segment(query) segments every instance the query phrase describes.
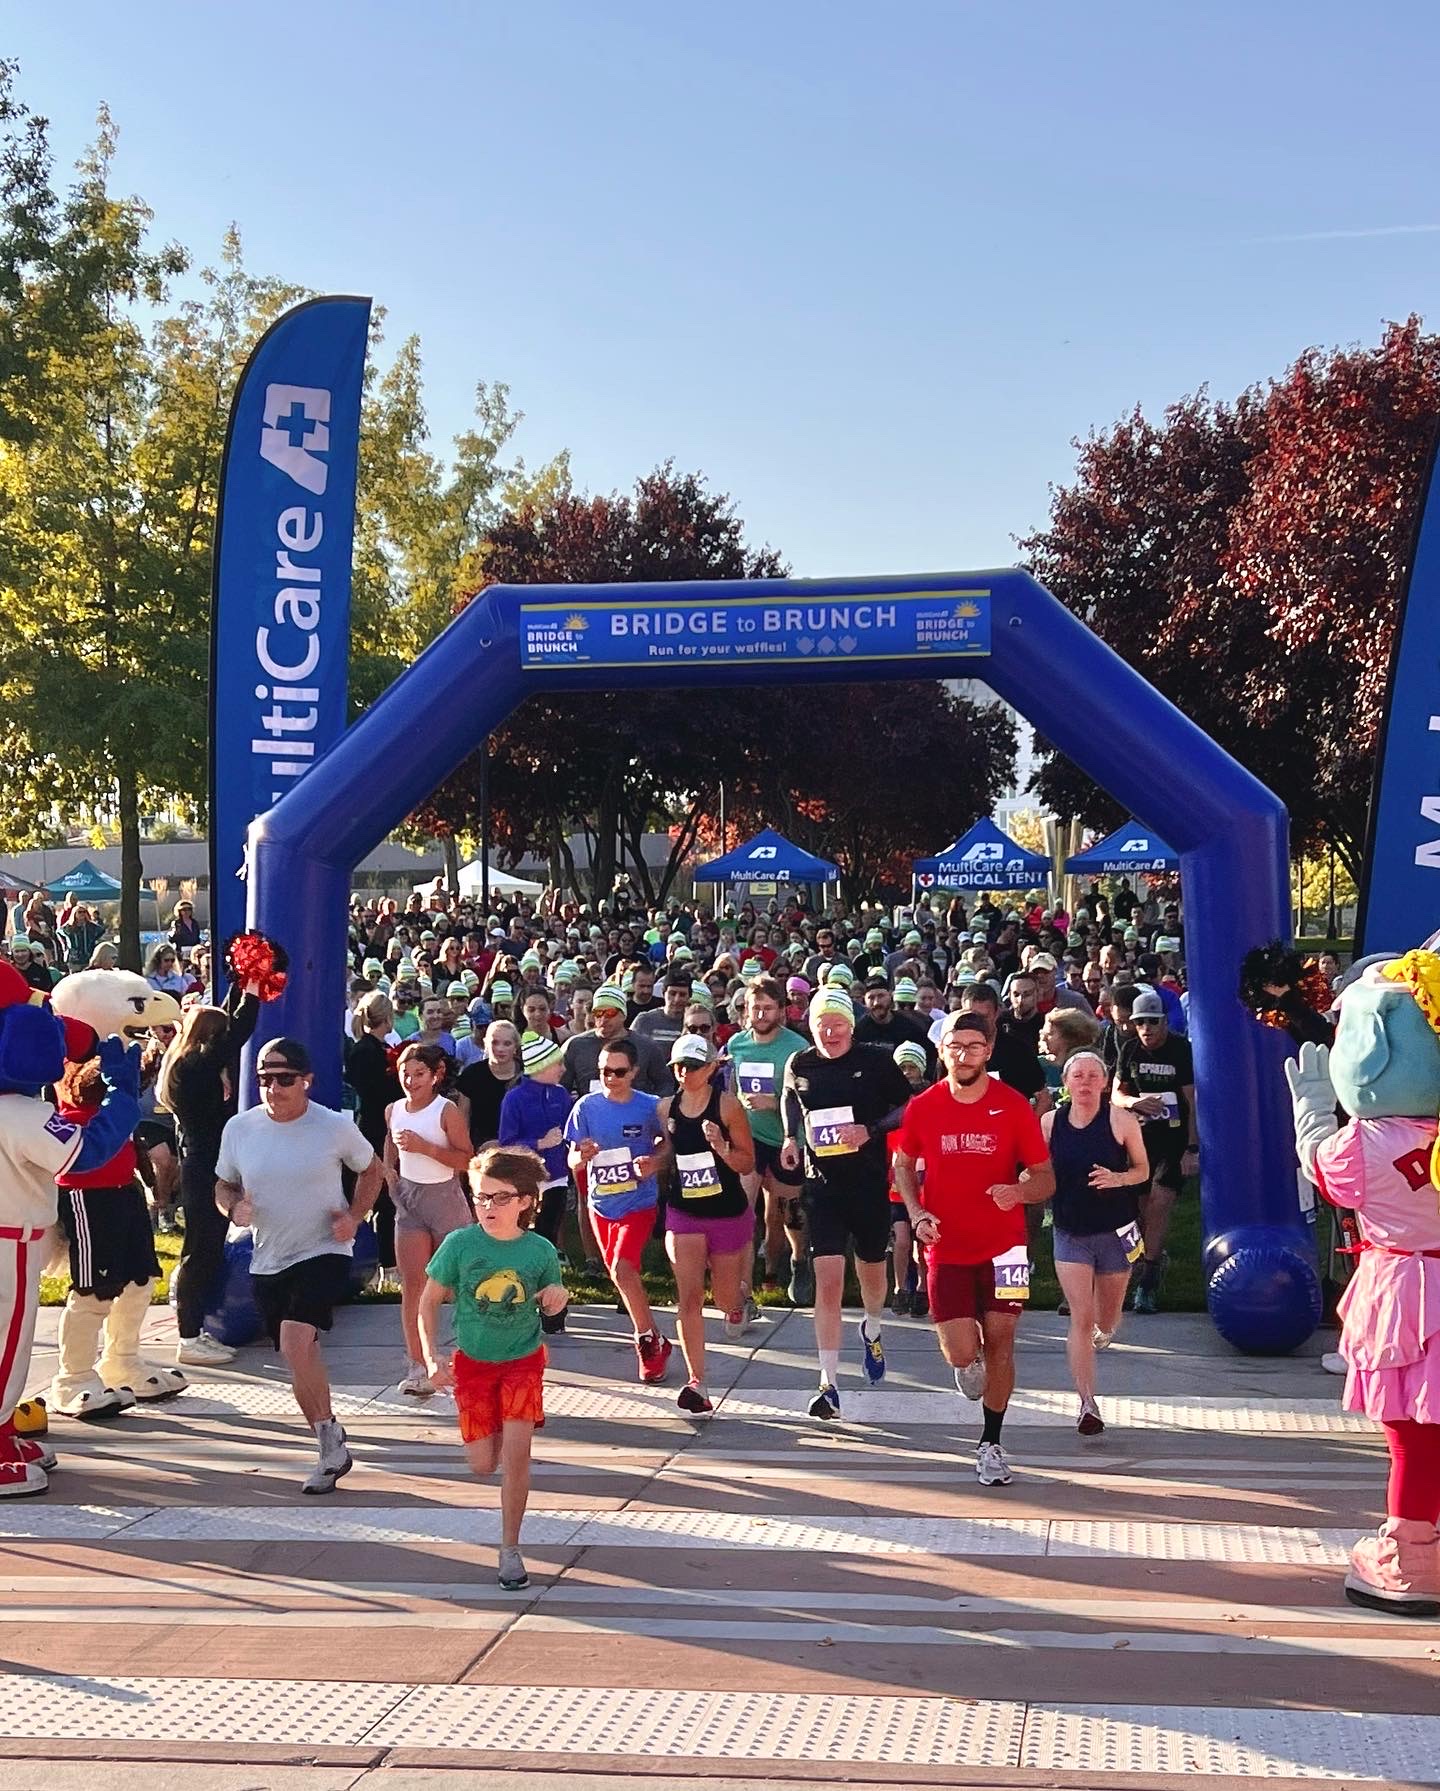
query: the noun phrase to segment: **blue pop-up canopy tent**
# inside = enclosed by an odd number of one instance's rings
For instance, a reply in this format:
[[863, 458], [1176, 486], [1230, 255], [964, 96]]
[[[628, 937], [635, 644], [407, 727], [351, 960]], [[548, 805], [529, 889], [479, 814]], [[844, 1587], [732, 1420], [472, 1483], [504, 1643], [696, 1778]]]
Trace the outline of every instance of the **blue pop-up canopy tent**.
[[728, 883], [799, 882], [822, 885], [839, 879], [838, 866], [805, 851], [774, 830], [766, 828], [747, 842], [696, 870], [695, 881]]
[[1132, 819], [1115, 832], [1067, 860], [1065, 867], [1066, 875], [1085, 876], [1173, 871], [1179, 869], [1179, 855], [1154, 832]]
[[941, 888], [1010, 890], [1030, 887], [1045, 880], [1052, 868], [1051, 858], [1024, 849], [988, 818], [981, 819], [936, 857], [917, 860], [911, 868], [915, 883], [921, 888]]
[[101, 870], [87, 858], [79, 862], [61, 877], [44, 885], [46, 892], [55, 897], [71, 896], [81, 901], [119, 901], [122, 889], [122, 883]]

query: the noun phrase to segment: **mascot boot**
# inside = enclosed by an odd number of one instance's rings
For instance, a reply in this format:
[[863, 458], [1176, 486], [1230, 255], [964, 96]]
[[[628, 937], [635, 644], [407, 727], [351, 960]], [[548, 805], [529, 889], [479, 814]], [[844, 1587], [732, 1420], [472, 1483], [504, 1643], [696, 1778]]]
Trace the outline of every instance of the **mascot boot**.
[[1349, 1601], [1366, 1607], [1418, 1617], [1440, 1617], [1440, 1532], [1433, 1523], [1390, 1517], [1374, 1536], [1362, 1538], [1353, 1548], [1345, 1586]]
[[104, 1326], [104, 1348], [95, 1369], [107, 1389], [132, 1392], [135, 1399], [141, 1403], [168, 1400], [183, 1392], [188, 1384], [186, 1375], [177, 1368], [165, 1366], [157, 1367], [143, 1362], [139, 1354], [140, 1332], [150, 1304], [151, 1284], [130, 1284], [110, 1303]]
[[111, 1302], [71, 1290], [58, 1329], [58, 1369], [47, 1394], [48, 1409], [61, 1416], [91, 1421], [115, 1417], [135, 1401], [119, 1389], [108, 1387], [96, 1369], [101, 1334]]

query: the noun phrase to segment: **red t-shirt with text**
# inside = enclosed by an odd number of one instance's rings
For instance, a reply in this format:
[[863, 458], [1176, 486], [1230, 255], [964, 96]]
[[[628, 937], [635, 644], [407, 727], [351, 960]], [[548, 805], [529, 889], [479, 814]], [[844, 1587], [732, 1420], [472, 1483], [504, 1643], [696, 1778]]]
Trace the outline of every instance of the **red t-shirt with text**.
[[1016, 1182], [1021, 1169], [1035, 1167], [1048, 1161], [1048, 1150], [1036, 1115], [1023, 1096], [992, 1077], [978, 1102], [959, 1102], [944, 1081], [910, 1099], [897, 1133], [896, 1148], [912, 1159], [924, 1159], [925, 1174], [919, 1197], [921, 1206], [940, 1220], [940, 1240], [928, 1250], [931, 1261], [976, 1265], [1028, 1241], [1024, 1206], [1002, 1211], [988, 1195], [990, 1186]]

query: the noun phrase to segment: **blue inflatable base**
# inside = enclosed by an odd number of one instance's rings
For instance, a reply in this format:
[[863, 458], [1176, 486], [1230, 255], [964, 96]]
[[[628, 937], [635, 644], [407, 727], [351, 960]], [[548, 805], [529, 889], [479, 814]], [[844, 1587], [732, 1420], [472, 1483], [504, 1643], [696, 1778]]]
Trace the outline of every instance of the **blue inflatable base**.
[[[249, 1232], [226, 1243], [224, 1265], [211, 1296], [204, 1321], [206, 1331], [217, 1340], [235, 1349], [250, 1344], [262, 1335], [262, 1322], [254, 1300], [251, 1279], [253, 1241]], [[350, 1279], [351, 1298], [357, 1296], [367, 1283], [378, 1262], [378, 1245], [369, 1221], [363, 1222], [355, 1238]]]
[[1299, 1347], [1312, 1335], [1323, 1314], [1323, 1293], [1317, 1263], [1303, 1233], [1258, 1226], [1243, 1228], [1212, 1240], [1206, 1254], [1207, 1267], [1213, 1263], [1207, 1286], [1207, 1302], [1213, 1322], [1226, 1341], [1243, 1353], [1265, 1355], [1285, 1354]]

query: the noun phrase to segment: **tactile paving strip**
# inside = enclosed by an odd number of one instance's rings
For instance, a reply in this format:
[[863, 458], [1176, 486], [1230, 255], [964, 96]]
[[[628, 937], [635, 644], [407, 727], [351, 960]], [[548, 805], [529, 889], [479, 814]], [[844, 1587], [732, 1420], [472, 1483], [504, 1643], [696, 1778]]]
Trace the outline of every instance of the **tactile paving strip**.
[[888, 1765], [1014, 1767], [1018, 1762], [1022, 1706], [1011, 1703], [973, 1703], [934, 1697], [897, 1697], [457, 1685], [420, 1687], [365, 1737], [367, 1744], [539, 1753], [822, 1762], [874, 1762]]
[[1440, 1784], [1440, 1718], [1415, 1715], [1387, 1715], [1286, 1709], [1031, 1705], [1026, 1720], [1020, 1766], [1030, 1769], [1104, 1775], [1116, 1773], [1184, 1774], [1361, 1780], [1401, 1784]]
[[12, 1539], [34, 1539], [52, 1541], [72, 1539], [101, 1539], [112, 1536], [148, 1514], [151, 1508], [139, 1506], [125, 1507], [78, 1504], [66, 1505], [53, 1501], [37, 1502], [8, 1499], [0, 1502], [0, 1537]]
[[[1378, 1427], [1364, 1415], [1341, 1412], [1333, 1400], [1241, 1401], [1185, 1397], [1150, 1399], [1102, 1396], [1101, 1410], [1112, 1429], [1223, 1432], [1238, 1434], [1378, 1434]], [[841, 1387], [841, 1422], [856, 1425], [955, 1425], [966, 1413], [973, 1420], [974, 1406], [963, 1406], [952, 1388], [923, 1392], [892, 1390], [884, 1384], [874, 1389]], [[725, 1396], [718, 1408], [721, 1418], [765, 1420], [804, 1418], [814, 1388], [749, 1389]], [[1006, 1412], [1010, 1427], [1073, 1428], [1077, 1407], [1074, 1393], [1016, 1391]]]
[[20, 1739], [207, 1742], [244, 1744], [353, 1745], [409, 1692], [399, 1683], [287, 1682], [248, 1679], [152, 1678], [13, 1674], [0, 1677], [0, 1735]]
[[[659, 1420], [685, 1422], [675, 1408], [674, 1388], [634, 1388], [600, 1391], [547, 1380], [545, 1395], [547, 1414], [555, 1419], [653, 1423]], [[283, 1416], [302, 1421], [288, 1384], [240, 1381], [191, 1383], [191, 1388], [163, 1408], [168, 1416]], [[455, 1425], [455, 1406], [448, 1392], [421, 1399], [401, 1394], [394, 1385], [364, 1387], [351, 1385], [331, 1389], [335, 1412], [342, 1420], [365, 1417], [404, 1418]]]
[[1047, 1554], [1054, 1556], [1095, 1556], [1253, 1564], [1278, 1564], [1325, 1567], [1345, 1566], [1357, 1532], [1342, 1530], [1192, 1523], [1054, 1521], [1051, 1525]]

